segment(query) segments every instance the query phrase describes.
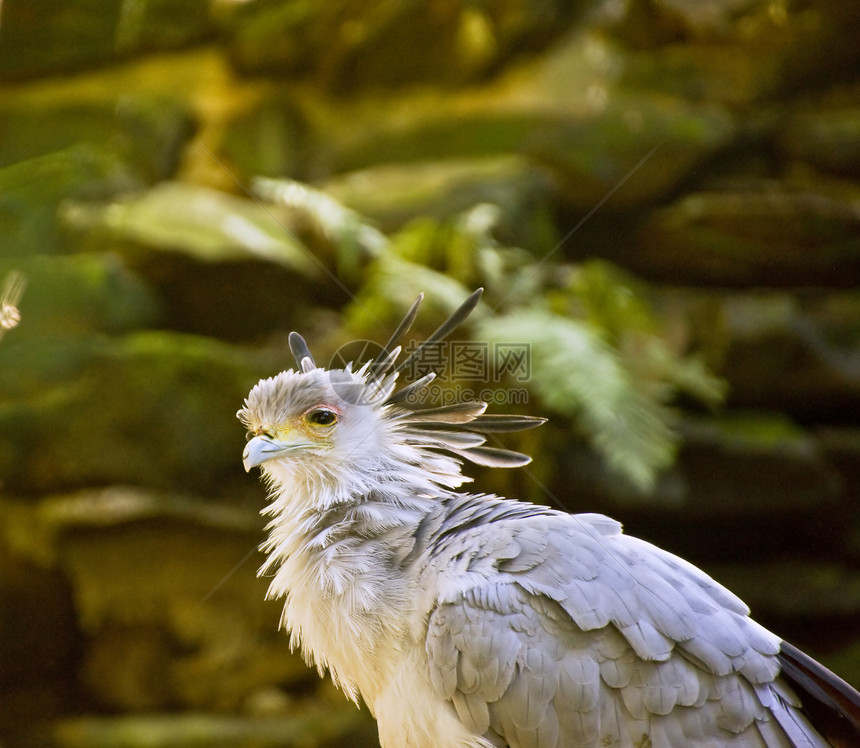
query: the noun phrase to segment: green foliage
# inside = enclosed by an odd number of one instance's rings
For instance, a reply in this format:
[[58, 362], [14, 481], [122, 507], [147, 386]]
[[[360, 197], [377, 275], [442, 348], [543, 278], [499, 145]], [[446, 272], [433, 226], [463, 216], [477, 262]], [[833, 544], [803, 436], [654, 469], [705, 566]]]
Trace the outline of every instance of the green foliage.
[[20, 162], [0, 170], [0, 232], [3, 255], [8, 257], [41, 254], [57, 254], [67, 252], [67, 242], [60, 229], [57, 218], [57, 207], [67, 200], [99, 198], [136, 186], [136, 180], [129, 170], [114, 154], [94, 146], [82, 144], [57, 152]]
[[266, 260], [312, 276], [319, 268], [305, 248], [288, 232], [269, 208], [261, 203], [248, 201], [214, 189], [177, 182], [164, 181], [142, 194], [127, 195], [108, 203], [68, 202], [60, 211], [63, 221], [70, 228], [155, 249], [179, 251], [204, 262], [255, 259]]
[[577, 418], [582, 430], [610, 467], [643, 493], [652, 488], [657, 474], [672, 463], [677, 439], [670, 426], [671, 413], [663, 402], [638, 385], [623, 355], [604, 341], [588, 323], [560, 316], [536, 305], [484, 320], [478, 327], [478, 335], [493, 342], [526, 342], [530, 344], [531, 367], [531, 386], [548, 408]]
[[726, 384], [709, 372], [703, 360], [698, 355], [680, 355], [673, 350], [662, 330], [660, 321], [648, 302], [648, 289], [633, 277], [610, 263], [591, 259], [570, 272], [568, 288], [561, 293], [549, 293], [555, 312], [566, 317], [580, 318], [619, 354], [639, 387], [648, 389], [656, 399], [670, 399], [677, 393], [684, 393], [711, 407], [717, 406], [726, 396]]
[[533, 256], [524, 249], [499, 245], [493, 237], [493, 231], [499, 219], [498, 207], [488, 204], [482, 204], [448, 221], [423, 218], [412, 221], [391, 237], [384, 251], [365, 267], [363, 279], [354, 304], [346, 309], [349, 329], [356, 335], [370, 334], [377, 322], [398, 319], [421, 291], [426, 295], [425, 304], [443, 314], [452, 312], [475, 287], [485, 287], [484, 301], [473, 316], [473, 321], [493, 313], [500, 306], [516, 306], [539, 294], [548, 280], [546, 272], [536, 266]]
[[286, 207], [305, 218], [330, 244], [334, 248], [335, 260], [339, 275], [352, 280], [357, 274], [363, 258], [378, 255], [387, 244], [387, 239], [361, 215], [345, 206], [324, 192], [298, 181], [287, 179], [272, 179], [259, 177], [253, 181], [253, 191], [264, 200]]

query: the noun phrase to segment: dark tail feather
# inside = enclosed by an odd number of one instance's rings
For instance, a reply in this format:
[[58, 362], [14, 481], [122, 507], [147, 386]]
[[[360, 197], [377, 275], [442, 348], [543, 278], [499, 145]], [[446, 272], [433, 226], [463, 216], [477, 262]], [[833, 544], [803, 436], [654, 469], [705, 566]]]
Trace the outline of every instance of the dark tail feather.
[[783, 676], [794, 687], [801, 699], [803, 710], [808, 714], [810, 721], [820, 734], [836, 748], [860, 747], [860, 694], [853, 687], [803, 652], [787, 642], [782, 641], [779, 657]]
[[504, 468], [515, 468], [524, 466], [531, 462], [531, 457], [522, 453], [511, 450], [479, 446], [450, 450], [456, 454], [476, 464], [489, 467]]
[[500, 433], [527, 430], [542, 425], [547, 419], [539, 417], [508, 415], [482, 414], [488, 404], [482, 401], [465, 401], [460, 403], [432, 408], [417, 409], [401, 418], [405, 421], [410, 421], [423, 428], [432, 428], [439, 423], [445, 428], [455, 427], [482, 433]]
[[487, 404], [481, 401], [464, 401], [453, 404], [416, 410], [403, 416], [403, 420], [416, 422], [420, 425], [431, 427], [435, 424], [443, 424], [446, 429], [454, 425], [465, 425], [465, 429], [472, 430], [471, 425], [487, 409]]
[[484, 414], [474, 419], [467, 427], [473, 430], [484, 433], [499, 432], [510, 432], [530, 429], [542, 425], [547, 419], [540, 417], [513, 415]]

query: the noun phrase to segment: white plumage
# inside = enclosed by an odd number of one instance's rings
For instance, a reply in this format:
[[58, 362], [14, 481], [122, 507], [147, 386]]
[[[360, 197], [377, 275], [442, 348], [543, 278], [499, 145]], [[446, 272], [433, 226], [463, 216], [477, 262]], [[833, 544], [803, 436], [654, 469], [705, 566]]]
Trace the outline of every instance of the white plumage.
[[[303, 340], [294, 333], [290, 341], [300, 367], [256, 384], [239, 414], [251, 437], [244, 454], [245, 469], [260, 465], [271, 490], [265, 573], [272, 575], [269, 597], [285, 599], [282, 621], [309, 661], [330, 675], [352, 700], [362, 698], [376, 717], [383, 748], [489, 748], [724, 746], [750, 747], [860, 745], [857, 721], [859, 697], [850, 687], [752, 620], [744, 603], [692, 565], [646, 542], [624, 535], [618, 522], [599, 515], [572, 515], [495, 496], [461, 493], [461, 459], [508, 468], [527, 463], [527, 456], [484, 446], [485, 433], [530, 428], [543, 419], [484, 415], [485, 404], [473, 402], [438, 408], [413, 408], [409, 399], [432, 380], [430, 375], [395, 392], [397, 344], [416, 315], [418, 301], [375, 361], [357, 370], [317, 368]], [[478, 291], [426, 342], [432, 344], [448, 334], [476, 306]], [[823, 725], [812, 726], [813, 712]]]

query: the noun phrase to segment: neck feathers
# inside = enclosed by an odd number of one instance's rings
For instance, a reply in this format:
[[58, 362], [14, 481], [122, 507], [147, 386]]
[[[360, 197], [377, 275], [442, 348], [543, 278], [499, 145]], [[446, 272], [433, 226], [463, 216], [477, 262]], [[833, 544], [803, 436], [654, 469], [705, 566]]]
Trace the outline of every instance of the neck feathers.
[[[437, 461], [438, 475], [424, 474], [421, 480], [417, 478], [426, 468], [408, 464], [385, 466], [373, 471], [361, 471], [342, 464], [336, 478], [325, 473], [313, 474], [306, 464], [301, 471], [271, 476], [272, 489], [271, 502], [263, 512], [273, 517], [268, 527], [269, 536], [262, 548], [268, 556], [260, 574], [274, 574], [268, 597], [280, 597], [306, 584], [324, 596], [344, 595], [360, 575], [368, 573], [381, 562], [396, 563], [412, 550], [414, 531], [425, 515], [437, 505], [440, 493], [446, 495], [450, 491], [440, 491], [438, 483], [442, 477], [454, 487], [465, 478], [458, 473], [450, 472], [456, 463], [445, 456], [430, 456]], [[372, 553], [367, 550], [374, 545], [378, 546]]]
[[[415, 547], [415, 533], [422, 520], [439, 502], [434, 496], [406, 494], [399, 485], [379, 480], [366, 483], [377, 487], [347, 500], [338, 492], [308, 481], [297, 480], [290, 484], [278, 483], [267, 513], [272, 514], [268, 538], [262, 547], [268, 558], [259, 573], [273, 576], [268, 591], [268, 599], [285, 598], [281, 624], [290, 632], [292, 646], [300, 646], [310, 664], [329, 669], [335, 681], [352, 699], [357, 697], [362, 671], [377, 668], [376, 658], [385, 643], [400, 642], [416, 599], [409, 575], [403, 574], [403, 563]], [[365, 653], [358, 662], [356, 652]]]

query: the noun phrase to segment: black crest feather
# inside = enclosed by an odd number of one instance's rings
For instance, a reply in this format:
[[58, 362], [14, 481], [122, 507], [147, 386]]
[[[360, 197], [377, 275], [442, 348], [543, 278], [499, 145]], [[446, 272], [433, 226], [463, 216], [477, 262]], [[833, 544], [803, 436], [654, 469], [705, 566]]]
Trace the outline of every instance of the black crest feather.
[[292, 353], [296, 360], [299, 370], [307, 370], [308, 365], [303, 362], [308, 359], [309, 364], [309, 368], [313, 368], [315, 365], [314, 359], [306, 342], [302, 336], [296, 332], [291, 332], [289, 336], [289, 345]]

